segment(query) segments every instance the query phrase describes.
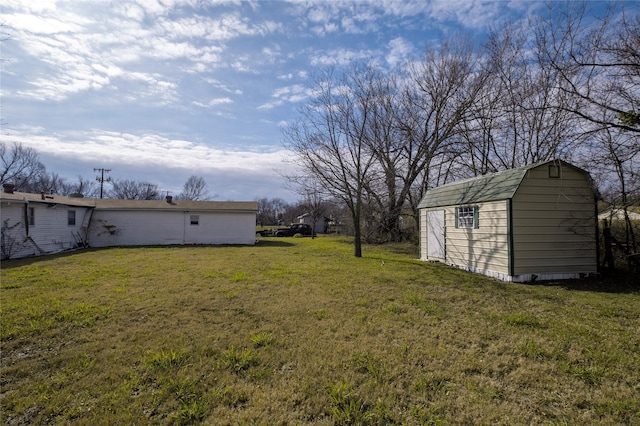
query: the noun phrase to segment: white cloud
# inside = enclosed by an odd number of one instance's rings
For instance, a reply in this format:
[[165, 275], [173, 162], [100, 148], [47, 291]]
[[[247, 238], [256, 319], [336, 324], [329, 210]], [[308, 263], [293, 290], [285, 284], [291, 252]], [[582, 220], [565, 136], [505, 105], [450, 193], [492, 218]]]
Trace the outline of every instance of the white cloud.
[[375, 56], [373, 50], [350, 50], [345, 48], [341, 48], [328, 52], [315, 54], [311, 57], [310, 61], [313, 66], [344, 65], [351, 63], [358, 60], [368, 60]]
[[218, 98], [212, 99], [206, 104], [204, 104], [200, 102], [193, 102], [194, 105], [202, 107], [208, 107], [226, 104], [230, 104], [233, 103], [233, 100], [227, 97], [223, 98]]
[[65, 132], [51, 133], [42, 128], [21, 128], [11, 133], [11, 139], [27, 147], [31, 147], [39, 153], [43, 153], [72, 162], [77, 161], [93, 162], [101, 164], [111, 164], [120, 163], [125, 165], [146, 168], [153, 166], [191, 170], [195, 172], [213, 168], [220, 170], [245, 170], [254, 172], [271, 173], [274, 166], [280, 165], [282, 159], [290, 156], [284, 149], [248, 150], [241, 147], [231, 148], [216, 148], [192, 141], [171, 138], [157, 134], [133, 134], [93, 129], [87, 132]]
[[301, 102], [307, 99], [311, 96], [311, 91], [307, 88], [299, 84], [283, 87], [274, 90], [272, 97], [276, 99], [258, 106], [258, 109], [263, 110], [269, 110], [287, 103], [296, 103]]
[[413, 53], [413, 44], [409, 41], [401, 37], [397, 37], [388, 42], [389, 52], [387, 55], [386, 59], [390, 66], [394, 67], [399, 65], [408, 57]]
[[204, 81], [216, 88], [232, 94], [240, 95], [243, 93], [241, 89], [235, 88], [235, 89], [230, 87], [216, 79], [210, 78], [205, 78]]
[[429, 4], [430, 9], [429, 13], [431, 17], [441, 22], [450, 21], [458, 22], [467, 28], [480, 28], [485, 27], [492, 23], [498, 15], [499, 11], [502, 6], [502, 2], [496, 1], [478, 1], [456, 0], [451, 0], [447, 1], [434, 1]]

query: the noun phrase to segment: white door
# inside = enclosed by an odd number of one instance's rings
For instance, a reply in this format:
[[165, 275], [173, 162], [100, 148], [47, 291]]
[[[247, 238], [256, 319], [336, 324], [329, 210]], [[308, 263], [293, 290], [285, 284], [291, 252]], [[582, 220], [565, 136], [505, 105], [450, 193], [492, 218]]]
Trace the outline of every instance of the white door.
[[445, 211], [443, 210], [427, 211], [427, 258], [436, 258], [445, 259]]

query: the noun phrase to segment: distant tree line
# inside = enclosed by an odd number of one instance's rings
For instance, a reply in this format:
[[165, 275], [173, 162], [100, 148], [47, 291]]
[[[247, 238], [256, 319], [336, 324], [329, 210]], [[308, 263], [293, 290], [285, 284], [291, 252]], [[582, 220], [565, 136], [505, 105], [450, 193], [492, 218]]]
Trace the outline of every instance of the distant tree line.
[[310, 203], [309, 199], [302, 198], [295, 202], [288, 202], [280, 198], [270, 198], [264, 197], [256, 199], [258, 206], [256, 221], [259, 227], [285, 226], [295, 223], [299, 223], [300, 217], [304, 215], [310, 215], [313, 225], [328, 220], [345, 225], [345, 231], [349, 231], [351, 228], [343, 222], [348, 218], [348, 213], [344, 211], [340, 203], [330, 200], [323, 200], [318, 203]]
[[[57, 174], [48, 172], [45, 166], [40, 160], [36, 150], [16, 143], [10, 145], [0, 142], [0, 184], [11, 183], [15, 185], [15, 190], [21, 192], [82, 196], [90, 198], [99, 198], [101, 191], [99, 182], [79, 176], [77, 181], [71, 182], [61, 177]], [[103, 194], [104, 198], [136, 200], [153, 200], [162, 199], [167, 195], [160, 190], [156, 184], [130, 179], [110, 179]], [[192, 200], [196, 201], [207, 200], [209, 196], [205, 181], [201, 176], [191, 175], [183, 186], [183, 191], [175, 196], [174, 199]]]
[[339, 200], [349, 213], [354, 228], [356, 256], [361, 256], [361, 241], [399, 241], [415, 235], [402, 226], [403, 214], [415, 211], [426, 190], [457, 179], [476, 176], [559, 157], [583, 167], [592, 174], [605, 201], [624, 209], [640, 202], [640, 76], [640, 18], [635, 11], [624, 10], [625, 3], [607, 3], [607, 14], [590, 20], [589, 2], [551, 2], [545, 14], [530, 18], [528, 25], [508, 23], [492, 28], [487, 43], [478, 46], [455, 35], [446, 36], [438, 43], [427, 46], [423, 56], [389, 72], [372, 63], [360, 63], [344, 68], [332, 68], [320, 71], [309, 82], [314, 97], [299, 109], [299, 117], [284, 129], [285, 146], [295, 153], [295, 162], [302, 166], [299, 174], [286, 177], [303, 191], [310, 184], [326, 198]]

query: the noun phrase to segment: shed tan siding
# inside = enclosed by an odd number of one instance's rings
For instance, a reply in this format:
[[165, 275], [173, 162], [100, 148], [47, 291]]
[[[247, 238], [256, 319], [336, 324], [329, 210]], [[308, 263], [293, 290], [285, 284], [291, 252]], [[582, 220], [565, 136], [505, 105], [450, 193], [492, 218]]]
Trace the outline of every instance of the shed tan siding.
[[548, 167], [542, 166], [530, 170], [524, 178], [517, 192], [513, 198], [512, 209], [514, 263], [513, 275], [542, 274], [593, 273], [597, 272], [597, 263], [595, 242], [596, 228], [594, 205], [594, 193], [589, 181], [580, 171], [570, 167], [562, 167], [560, 178], [550, 178]]
[[497, 201], [478, 204], [478, 220], [479, 228], [473, 229], [455, 228], [455, 206], [447, 207], [445, 215], [446, 231], [447, 262], [457, 266], [472, 270], [506, 275], [509, 271], [508, 226], [507, 201]]
[[421, 260], [427, 260], [428, 256], [427, 255], [427, 243], [428, 245], [427, 236], [427, 209], [419, 209], [419, 238], [420, 256]]

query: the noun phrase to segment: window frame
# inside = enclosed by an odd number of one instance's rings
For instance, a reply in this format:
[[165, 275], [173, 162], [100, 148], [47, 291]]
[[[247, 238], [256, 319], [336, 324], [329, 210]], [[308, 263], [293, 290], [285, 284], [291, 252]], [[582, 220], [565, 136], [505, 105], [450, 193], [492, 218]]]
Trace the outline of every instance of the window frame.
[[68, 210], [67, 211], [67, 225], [70, 226], [76, 226], [76, 221], [77, 217], [76, 210], [74, 209], [70, 209]]
[[555, 163], [549, 165], [549, 178], [554, 179], [559, 179], [561, 176], [561, 172], [560, 165]]
[[199, 223], [200, 215], [190, 215], [190, 225], [193, 226], [199, 226]]
[[27, 215], [28, 225], [31, 226], [35, 226], [35, 207], [28, 207], [27, 210]]
[[479, 229], [479, 210], [478, 206], [457, 206], [455, 209], [455, 228], [460, 229]]

